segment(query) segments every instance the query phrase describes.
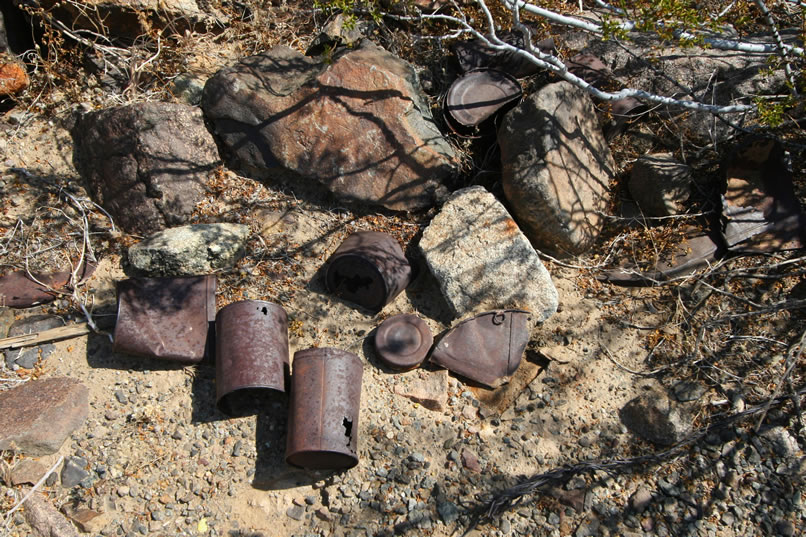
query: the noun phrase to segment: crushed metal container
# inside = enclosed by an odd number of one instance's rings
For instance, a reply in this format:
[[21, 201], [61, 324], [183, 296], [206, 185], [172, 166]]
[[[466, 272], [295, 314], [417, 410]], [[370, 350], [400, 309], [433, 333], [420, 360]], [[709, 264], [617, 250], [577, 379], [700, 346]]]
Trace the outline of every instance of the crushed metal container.
[[242, 416], [259, 413], [273, 402], [284, 399], [289, 375], [289, 350], [286, 311], [280, 306], [271, 302], [256, 300], [246, 300], [233, 303], [221, 309], [216, 317], [216, 404], [220, 411], [231, 416]]
[[334, 348], [313, 348], [295, 352], [293, 363], [286, 455], [286, 462], [292, 465], [314, 469], [344, 469], [354, 467], [358, 462], [358, 425], [363, 368], [361, 360], [352, 353]]
[[530, 336], [528, 324], [529, 312], [524, 310], [509, 309], [483, 313], [462, 322], [448, 331], [438, 342], [431, 355], [430, 361], [453, 372], [485, 385], [495, 388], [501, 384], [517, 370]]
[[433, 335], [427, 324], [418, 316], [411, 314], [400, 314], [388, 318], [377, 328], [374, 338], [375, 348], [380, 360], [391, 369], [397, 371], [407, 371], [418, 367], [425, 359], [433, 343]]
[[456, 80], [449, 89], [445, 98], [445, 110], [446, 120], [453, 130], [460, 135], [470, 135], [477, 131], [483, 131], [485, 127], [492, 127], [491, 121], [497, 116], [518, 103], [522, 96], [522, 89], [519, 82], [512, 76], [504, 72], [493, 69], [483, 69], [469, 72]]
[[118, 309], [117, 320], [114, 332], [114, 350], [118, 352], [151, 357], [188, 364], [200, 362], [205, 357], [210, 326], [215, 317], [216, 306], [215, 301], [216, 279], [214, 275], [168, 278], [134, 278], [121, 281], [117, 283]]
[[364, 231], [351, 234], [329, 258], [326, 276], [326, 283], [330, 292], [350, 302], [357, 304], [375, 312], [379, 311], [407, 287], [412, 278], [412, 270], [397, 240], [390, 235], [382, 232]]

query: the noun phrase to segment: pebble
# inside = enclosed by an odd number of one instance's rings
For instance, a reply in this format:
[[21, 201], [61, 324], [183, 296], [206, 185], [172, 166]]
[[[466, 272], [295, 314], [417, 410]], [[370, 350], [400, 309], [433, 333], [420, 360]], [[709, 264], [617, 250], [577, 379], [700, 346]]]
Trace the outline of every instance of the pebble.
[[459, 511], [457, 507], [454, 503], [449, 501], [445, 501], [438, 504], [437, 509], [441, 519], [446, 524], [452, 524], [458, 520], [459, 516]]
[[303, 507], [296, 505], [292, 505], [294, 506], [288, 508], [286, 512], [287, 516], [295, 520], [300, 521], [304, 517], [305, 511]]

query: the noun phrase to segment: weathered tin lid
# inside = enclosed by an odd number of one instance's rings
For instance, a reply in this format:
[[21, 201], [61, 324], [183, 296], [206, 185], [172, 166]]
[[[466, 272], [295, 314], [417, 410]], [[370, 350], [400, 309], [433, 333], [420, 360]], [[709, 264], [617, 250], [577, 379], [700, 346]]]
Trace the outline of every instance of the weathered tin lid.
[[515, 78], [504, 72], [491, 69], [484, 69], [469, 72], [455, 81], [449, 89], [445, 100], [447, 113], [459, 124], [466, 127], [472, 127], [477, 126], [494, 115], [505, 106], [520, 99], [522, 95], [521, 86]]
[[529, 311], [509, 309], [483, 313], [461, 323], [449, 330], [439, 342], [432, 353], [430, 360], [435, 363], [465, 377], [494, 388], [517, 370], [530, 336], [528, 325]]
[[433, 335], [427, 324], [414, 314], [401, 314], [386, 319], [378, 328], [375, 335], [375, 347], [382, 362], [390, 368], [397, 371], [407, 371], [418, 367], [426, 357], [433, 343]]

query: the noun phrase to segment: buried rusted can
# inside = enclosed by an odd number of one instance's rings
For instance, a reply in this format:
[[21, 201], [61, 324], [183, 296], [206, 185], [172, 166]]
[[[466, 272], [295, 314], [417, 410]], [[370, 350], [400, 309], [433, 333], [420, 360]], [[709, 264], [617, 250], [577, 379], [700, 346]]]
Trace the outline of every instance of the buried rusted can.
[[118, 352], [151, 357], [183, 363], [199, 363], [205, 355], [210, 326], [215, 318], [215, 303], [216, 277], [213, 275], [169, 278], [132, 278], [117, 283], [118, 311], [114, 335], [114, 350]]
[[334, 348], [313, 348], [296, 352], [294, 356], [286, 452], [286, 462], [296, 466], [315, 469], [344, 469], [354, 467], [358, 462], [358, 425], [363, 367], [360, 359], [352, 353]]
[[522, 89], [519, 82], [512, 76], [504, 72], [492, 69], [482, 69], [469, 72], [456, 80], [449, 89], [445, 98], [445, 117], [449, 125], [457, 134], [470, 136], [474, 134], [482, 134], [483, 127], [489, 124], [488, 120], [512, 107], [519, 102], [522, 96]]
[[430, 360], [434, 363], [470, 379], [494, 388], [498, 386], [517, 370], [530, 336], [530, 331], [528, 325], [529, 311], [509, 309], [483, 313], [461, 323], [448, 331], [440, 340], [432, 352]]
[[388, 234], [382, 232], [364, 231], [351, 234], [329, 258], [326, 279], [328, 289], [337, 296], [373, 311], [379, 311], [407, 287], [413, 277], [411, 267], [396, 239]]
[[271, 403], [283, 399], [286, 390], [289, 371], [289, 351], [287, 325], [287, 314], [283, 308], [271, 302], [255, 300], [245, 300], [228, 305], [220, 310], [216, 318], [216, 404], [220, 411], [231, 416], [241, 416], [258, 413]]

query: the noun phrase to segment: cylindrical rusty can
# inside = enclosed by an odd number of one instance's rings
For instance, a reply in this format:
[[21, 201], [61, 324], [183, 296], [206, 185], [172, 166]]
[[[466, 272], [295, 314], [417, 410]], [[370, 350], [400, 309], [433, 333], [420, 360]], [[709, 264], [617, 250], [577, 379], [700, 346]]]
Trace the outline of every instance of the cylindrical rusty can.
[[294, 356], [286, 452], [286, 462], [296, 466], [317, 469], [334, 469], [351, 468], [357, 464], [358, 424], [363, 367], [359, 358], [352, 353], [334, 348], [313, 348], [296, 352]]
[[412, 270], [397, 240], [384, 232], [363, 231], [350, 235], [329, 258], [326, 279], [328, 289], [337, 296], [373, 311], [379, 311], [396, 297], [411, 282]]
[[283, 308], [271, 302], [255, 300], [244, 300], [229, 305], [221, 309], [216, 316], [216, 402], [218, 409], [228, 415], [239, 416], [257, 413], [269, 403], [281, 399], [286, 391], [289, 368], [289, 353], [287, 323], [287, 314]]

